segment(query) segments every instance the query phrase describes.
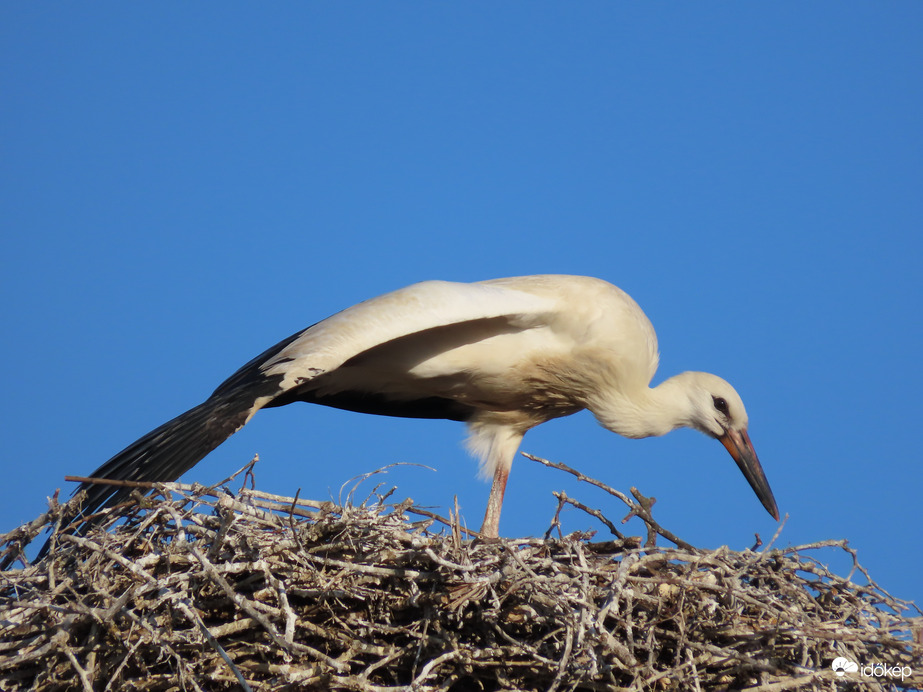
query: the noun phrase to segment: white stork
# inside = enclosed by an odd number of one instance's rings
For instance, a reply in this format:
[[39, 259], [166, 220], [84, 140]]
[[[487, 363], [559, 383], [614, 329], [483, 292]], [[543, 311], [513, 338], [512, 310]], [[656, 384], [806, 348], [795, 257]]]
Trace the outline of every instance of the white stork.
[[[149, 482], [174, 481], [245, 424], [259, 410], [301, 401], [366, 413], [405, 417], [453, 419], [467, 423], [470, 449], [480, 460], [483, 474], [493, 479], [481, 535], [496, 538], [507, 477], [515, 454], [526, 431], [544, 422], [588, 408], [609, 431], [631, 438], [658, 436], [685, 425], [722, 441], [769, 513], [778, 521], [777, 505], [747, 433], [748, 418], [740, 396], [724, 379], [704, 372], [684, 372], [650, 388], [659, 361], [655, 330], [639, 306], [622, 290], [595, 277], [539, 275], [466, 283], [426, 281], [362, 302], [299, 332], [266, 350], [225, 380], [207, 400], [147, 434], [97, 468], [92, 477]], [[126, 499], [131, 489], [84, 483], [89, 496], [81, 511], [83, 517]]]

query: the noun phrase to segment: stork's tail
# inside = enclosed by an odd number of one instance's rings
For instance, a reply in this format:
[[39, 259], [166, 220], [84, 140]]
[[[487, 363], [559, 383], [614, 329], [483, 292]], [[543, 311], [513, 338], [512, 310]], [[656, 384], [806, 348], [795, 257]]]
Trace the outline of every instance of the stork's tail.
[[[243, 387], [219, 390], [207, 400], [148, 433], [111, 458], [92, 473], [90, 477], [143, 482], [169, 482], [177, 479], [243, 426], [258, 408], [252, 388]], [[78, 518], [87, 517], [106, 507], [110, 507], [126, 500], [135, 488], [89, 483], [82, 483], [75, 493], [85, 489], [87, 495]], [[47, 552], [49, 544], [45, 543], [39, 554], [39, 559]], [[82, 532], [90, 522], [84, 521], [75, 531]]]

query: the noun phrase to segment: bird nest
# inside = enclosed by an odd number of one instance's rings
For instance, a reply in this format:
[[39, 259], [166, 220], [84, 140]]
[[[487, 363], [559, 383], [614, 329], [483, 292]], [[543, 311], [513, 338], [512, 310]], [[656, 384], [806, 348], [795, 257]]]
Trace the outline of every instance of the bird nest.
[[[816, 549], [853, 553], [844, 542], [833, 541], [787, 549], [698, 550], [659, 526], [650, 515], [651, 501], [634, 491], [634, 500], [611, 489], [644, 522], [645, 538], [626, 536], [605, 516], [560, 493], [558, 509], [569, 504], [585, 509], [610, 528], [612, 540], [596, 541], [591, 533], [562, 534], [557, 516], [545, 538], [471, 540], [453, 512], [445, 519], [406, 502], [395, 504], [379, 486], [362, 502], [331, 503], [273, 496], [245, 487], [232, 493], [228, 481], [214, 488], [158, 483], [153, 497], [140, 497], [107, 511], [103, 523], [81, 536], [61, 530], [79, 497], [0, 538], [0, 559], [25, 566], [0, 573], [0, 690], [259, 690], [308, 689], [373, 691], [396, 690], [817, 690], [914, 688], [923, 684], [923, 648], [920, 611], [880, 589], [857, 563], [846, 578], [831, 573], [814, 555]], [[31, 565], [21, 556], [21, 547], [49, 526], [52, 530], [50, 557]], [[655, 546], [665, 536], [673, 546]]]

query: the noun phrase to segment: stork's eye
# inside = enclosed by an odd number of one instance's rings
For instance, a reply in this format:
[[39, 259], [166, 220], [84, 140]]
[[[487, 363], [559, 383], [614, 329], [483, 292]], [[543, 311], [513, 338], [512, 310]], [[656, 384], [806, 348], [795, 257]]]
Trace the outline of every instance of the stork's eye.
[[718, 411], [726, 416], [729, 415], [729, 411], [727, 402], [724, 398], [720, 397], [713, 397], [713, 402], [716, 409]]

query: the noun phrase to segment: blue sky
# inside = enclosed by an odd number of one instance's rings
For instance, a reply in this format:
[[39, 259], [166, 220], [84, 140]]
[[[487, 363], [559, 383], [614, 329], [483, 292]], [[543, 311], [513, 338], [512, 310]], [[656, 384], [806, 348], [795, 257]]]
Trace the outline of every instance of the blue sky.
[[[683, 5], [636, 3], [221, 3], [93, 3], [5, 3], [0, 10], [0, 199], [3, 293], [0, 356], [5, 474], [0, 531], [37, 516], [66, 474], [86, 474], [140, 435], [204, 399], [231, 372], [274, 342], [356, 301], [424, 279], [474, 280], [535, 272], [598, 275], [626, 289], [645, 309], [658, 331], [662, 355], [657, 381], [683, 370], [711, 370], [732, 382], [747, 402], [753, 440], [783, 513], [790, 514], [780, 545], [846, 537], [879, 583], [897, 595], [923, 601], [920, 517], [921, 225], [923, 218], [923, 5], [916, 3], [715, 3]], [[268, 491], [327, 499], [352, 477], [396, 461], [432, 465], [393, 469], [385, 479], [403, 496], [447, 513], [455, 494], [469, 526], [479, 526], [488, 490], [464, 450], [461, 424], [380, 418], [302, 405], [266, 411], [184, 478], [214, 483], [259, 452], [258, 485]], [[721, 445], [689, 430], [642, 442], [617, 438], [584, 413], [530, 431], [521, 449], [572, 465], [625, 491], [633, 485], [656, 498], [660, 522], [695, 545], [741, 549], [776, 529]], [[598, 492], [520, 457], [513, 468], [500, 529], [505, 536], [541, 534], [554, 513], [557, 488], [620, 519], [623, 509]], [[573, 510], [565, 514], [565, 529], [604, 528]], [[844, 574], [849, 566], [832, 552], [819, 554]]]

